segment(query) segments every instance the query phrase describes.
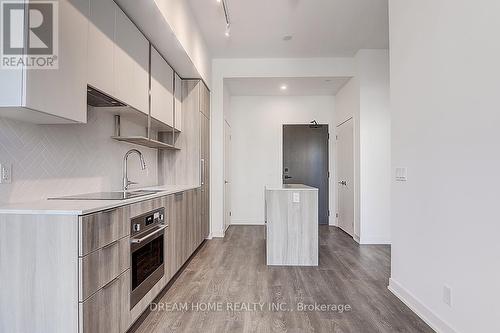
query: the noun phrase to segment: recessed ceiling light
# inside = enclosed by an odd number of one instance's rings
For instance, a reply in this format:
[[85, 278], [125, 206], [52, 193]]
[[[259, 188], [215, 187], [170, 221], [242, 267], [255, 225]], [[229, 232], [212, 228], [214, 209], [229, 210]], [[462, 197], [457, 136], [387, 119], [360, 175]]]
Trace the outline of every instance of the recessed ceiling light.
[[283, 91], [287, 90], [288, 86], [287, 88], [287, 85], [283, 85], [279, 88]]
[[292, 40], [293, 36], [291, 35], [287, 35], [283, 37], [283, 41], [288, 41]]
[[221, 3], [222, 0], [217, 0], [218, 3]]

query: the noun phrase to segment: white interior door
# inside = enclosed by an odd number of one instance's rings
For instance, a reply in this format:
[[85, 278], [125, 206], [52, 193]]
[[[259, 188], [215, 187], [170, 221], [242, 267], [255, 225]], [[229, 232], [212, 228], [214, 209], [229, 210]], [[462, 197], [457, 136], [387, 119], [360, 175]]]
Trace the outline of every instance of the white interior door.
[[226, 121], [224, 127], [224, 181], [225, 182], [224, 187], [224, 231], [231, 223], [231, 162], [231, 154], [230, 156], [231, 148], [231, 128]]
[[337, 163], [338, 213], [338, 223], [340, 228], [350, 235], [354, 237], [354, 149], [353, 126], [353, 120], [352, 118], [337, 127]]

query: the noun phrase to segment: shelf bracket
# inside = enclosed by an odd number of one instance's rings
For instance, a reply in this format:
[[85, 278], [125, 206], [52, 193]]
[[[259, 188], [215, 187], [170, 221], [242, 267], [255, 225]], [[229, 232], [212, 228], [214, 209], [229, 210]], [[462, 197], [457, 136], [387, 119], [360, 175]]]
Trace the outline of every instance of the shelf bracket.
[[114, 118], [115, 121], [114, 126], [114, 136], [118, 137], [121, 136], [121, 119], [120, 115], [115, 115]]

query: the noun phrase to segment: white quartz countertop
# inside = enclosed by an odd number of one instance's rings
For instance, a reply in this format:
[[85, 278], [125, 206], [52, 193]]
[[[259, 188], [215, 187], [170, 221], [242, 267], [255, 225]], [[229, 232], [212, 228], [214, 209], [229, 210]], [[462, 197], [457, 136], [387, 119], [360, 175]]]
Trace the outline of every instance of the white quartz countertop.
[[318, 190], [317, 188], [309, 186], [302, 184], [283, 184], [279, 185], [271, 186], [266, 186], [265, 189], [268, 190], [314, 190]]
[[130, 191], [139, 190], [158, 190], [162, 192], [159, 192], [139, 197], [122, 200], [42, 200], [33, 202], [13, 203], [0, 205], [0, 214], [35, 214], [58, 215], [84, 215], [114, 208], [160, 197], [193, 189], [198, 188], [200, 185], [167, 185], [133, 189]]

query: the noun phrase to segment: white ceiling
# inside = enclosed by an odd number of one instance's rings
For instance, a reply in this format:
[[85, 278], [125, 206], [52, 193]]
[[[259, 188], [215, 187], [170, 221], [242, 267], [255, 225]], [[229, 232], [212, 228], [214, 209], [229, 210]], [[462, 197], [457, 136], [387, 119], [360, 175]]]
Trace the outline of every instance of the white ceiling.
[[[236, 96], [279, 96], [283, 95], [288, 96], [315, 96], [334, 95], [348, 82], [350, 78], [331, 77], [331, 78], [325, 77], [319, 78], [238, 78], [224, 79], [224, 82], [227, 86], [231, 95]], [[286, 85], [287, 90], [281, 90], [282, 85]]]
[[[193, 10], [194, 14], [208, 44], [213, 57], [218, 58], [244, 57], [249, 58], [282, 57], [319, 57], [352, 56], [361, 48], [383, 49], [388, 48], [388, 0], [226, 0], [231, 21], [231, 37], [225, 37], [225, 20], [221, 4], [214, 0], [188, 0]], [[282, 40], [285, 35], [293, 35], [292, 41]]]

